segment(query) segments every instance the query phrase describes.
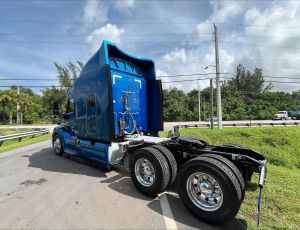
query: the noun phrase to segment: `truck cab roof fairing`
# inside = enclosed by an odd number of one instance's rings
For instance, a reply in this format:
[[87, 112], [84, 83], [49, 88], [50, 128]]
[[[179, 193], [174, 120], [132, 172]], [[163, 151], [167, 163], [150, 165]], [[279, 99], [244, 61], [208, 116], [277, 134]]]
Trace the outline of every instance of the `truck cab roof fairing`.
[[127, 53], [119, 49], [114, 43], [107, 41], [104, 40], [99, 50], [88, 60], [83, 69], [80, 75], [81, 76], [83, 76], [90, 71], [96, 68], [101, 68], [106, 65], [110, 65], [110, 59], [113, 58], [121, 59], [122, 60], [133, 64], [138, 66], [145, 71], [143, 71], [143, 76], [148, 79], [155, 79], [155, 69], [154, 62], [150, 59], [135, 56]]

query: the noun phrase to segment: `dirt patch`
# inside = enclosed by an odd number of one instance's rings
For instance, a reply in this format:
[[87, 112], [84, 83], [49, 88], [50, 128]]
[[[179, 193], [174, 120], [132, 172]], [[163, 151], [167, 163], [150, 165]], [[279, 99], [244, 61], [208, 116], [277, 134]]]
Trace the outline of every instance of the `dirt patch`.
[[47, 180], [44, 178], [42, 178], [38, 180], [26, 180], [20, 183], [20, 185], [22, 185], [26, 187], [29, 187], [33, 185], [40, 185], [46, 182]]

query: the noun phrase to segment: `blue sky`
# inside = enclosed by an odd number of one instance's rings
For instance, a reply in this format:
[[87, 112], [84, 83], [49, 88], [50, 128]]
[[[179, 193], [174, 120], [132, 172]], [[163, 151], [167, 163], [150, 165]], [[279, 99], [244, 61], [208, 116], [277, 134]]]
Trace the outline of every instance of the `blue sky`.
[[[69, 61], [86, 61], [101, 44], [103, 39], [110, 40], [117, 43], [119, 47], [125, 51], [139, 56], [151, 58], [155, 61], [157, 76], [215, 72], [214, 68], [204, 69], [206, 65], [214, 65], [213, 28], [213, 22], [218, 23], [220, 42], [220, 57], [221, 73], [233, 73], [237, 64], [241, 63], [251, 70], [256, 66], [262, 68], [265, 75], [276, 78], [266, 80], [289, 81], [288, 77], [300, 77], [300, 71], [298, 65], [300, 58], [300, 25], [299, 1], [209, 1], [199, 0], [181, 1], [105, 0], [0, 0], [0, 78], [10, 79], [15, 78], [51, 78], [56, 79], [56, 72], [53, 61], [63, 64]], [[187, 91], [197, 87], [205, 88], [209, 81], [200, 81], [181, 83], [165, 83], [163, 87], [170, 87], [175, 86]], [[0, 85], [18, 84], [23, 85], [46, 85], [57, 84], [53, 81], [39, 81], [0, 81]], [[274, 89], [289, 91], [299, 89], [299, 84], [295, 83], [287, 84], [274, 83]], [[187, 79], [206, 78], [207, 76], [190, 76], [174, 78], [163, 78], [164, 82]]]

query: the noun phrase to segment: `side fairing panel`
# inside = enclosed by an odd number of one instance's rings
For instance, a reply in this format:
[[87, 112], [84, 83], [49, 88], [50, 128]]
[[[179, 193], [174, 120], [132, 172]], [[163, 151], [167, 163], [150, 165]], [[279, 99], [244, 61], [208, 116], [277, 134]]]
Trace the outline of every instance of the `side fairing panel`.
[[163, 92], [161, 82], [160, 80], [149, 80], [148, 83], [148, 95], [147, 101], [149, 110], [148, 113], [150, 118], [148, 123], [149, 125], [149, 130], [156, 132], [164, 130], [163, 129]]
[[94, 140], [99, 140], [103, 141], [108, 142], [113, 138], [110, 131], [110, 122], [111, 112], [110, 110], [111, 102], [109, 99], [109, 92], [110, 86], [108, 82], [108, 76], [109, 66], [104, 66], [102, 67], [93, 69], [85, 74], [84, 76], [77, 79], [73, 91], [76, 107], [74, 131], [77, 136], [82, 139], [83, 138]]

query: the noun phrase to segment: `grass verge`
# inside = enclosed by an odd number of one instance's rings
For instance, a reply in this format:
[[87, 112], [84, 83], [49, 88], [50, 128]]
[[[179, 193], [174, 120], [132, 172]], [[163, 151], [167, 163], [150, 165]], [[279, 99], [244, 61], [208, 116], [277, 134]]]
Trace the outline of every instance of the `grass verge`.
[[[268, 156], [268, 163], [267, 182], [263, 192], [262, 215], [262, 224], [260, 229], [299, 229], [300, 223], [300, 143], [299, 139], [300, 135], [300, 127], [263, 127], [259, 128], [226, 128], [221, 130], [217, 129], [187, 129], [179, 130], [182, 136], [187, 135], [199, 137], [203, 138], [211, 144], [217, 145], [225, 143], [237, 143], [262, 153]], [[251, 183], [247, 184], [246, 196], [239, 213], [237, 217], [246, 224], [248, 229], [256, 229], [257, 213], [257, 200], [259, 192], [257, 186], [259, 175], [255, 174], [252, 179]], [[163, 132], [161, 136], [167, 136], [167, 132]]]
[[18, 129], [20, 130], [16, 129], [18, 130], [8, 129], [0, 129], [0, 136], [4, 135], [8, 135], [20, 133], [33, 131], [34, 130], [29, 128], [27, 129]]
[[[281, 166], [285, 166], [291, 168], [300, 168], [300, 143], [299, 139], [300, 135], [300, 127], [260, 127], [256, 128], [236, 128], [212, 129], [184, 129], [180, 130], [181, 136], [188, 135], [204, 138], [209, 144], [217, 145], [227, 143], [237, 143], [264, 154], [268, 156], [268, 162], [274, 165]], [[163, 132], [161, 136], [166, 136], [167, 132]]]
[[5, 141], [3, 145], [1, 146], [0, 147], [0, 153], [3, 152], [11, 150], [17, 148], [22, 147], [33, 144], [43, 141], [52, 139], [50, 134], [46, 134], [46, 135], [37, 136], [33, 138], [31, 137], [23, 138], [21, 142], [18, 142], [18, 140], [15, 140]]
[[[300, 173], [300, 169], [292, 169], [284, 167], [271, 165], [269, 163], [268, 167], [267, 182], [265, 187], [263, 190], [263, 198], [261, 218], [261, 225], [260, 229], [298, 229], [300, 225], [300, 181], [299, 177]], [[247, 184], [245, 201], [243, 202], [237, 218], [247, 225], [247, 229], [256, 229], [257, 215], [257, 200], [259, 191], [257, 187], [258, 179], [258, 175], [254, 175], [251, 182]]]

